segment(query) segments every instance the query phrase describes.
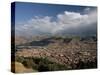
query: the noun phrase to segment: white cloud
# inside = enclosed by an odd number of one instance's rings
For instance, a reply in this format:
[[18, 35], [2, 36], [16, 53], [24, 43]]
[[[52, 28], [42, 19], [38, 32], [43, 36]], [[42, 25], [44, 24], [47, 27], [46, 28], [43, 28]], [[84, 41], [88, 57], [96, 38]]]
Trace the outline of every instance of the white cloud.
[[91, 9], [89, 8], [85, 8], [84, 11], [86, 13], [90, 12]]
[[49, 34], [63, 33], [61, 32], [67, 33], [65, 34], [72, 32], [70, 33], [78, 32], [76, 33], [81, 32], [83, 32], [90, 29], [92, 32], [91, 28], [92, 30], [94, 26], [95, 27], [93, 31], [96, 31], [97, 15], [97, 11], [96, 9], [91, 11], [90, 12], [90, 8], [87, 8], [82, 12], [86, 11], [84, 12], [88, 11], [88, 13], [82, 14], [78, 12], [74, 12], [64, 11], [64, 13], [60, 14], [59, 13], [56, 17], [56, 22], [55, 19], [53, 22], [52, 20], [53, 18], [49, 16], [46, 16], [41, 18], [37, 16], [28, 21], [26, 24], [19, 25], [15, 25], [16, 34], [21, 34], [22, 36], [21, 32], [22, 33], [26, 35], [31, 35], [43, 33], [48, 33], [46, 34], [51, 33]]

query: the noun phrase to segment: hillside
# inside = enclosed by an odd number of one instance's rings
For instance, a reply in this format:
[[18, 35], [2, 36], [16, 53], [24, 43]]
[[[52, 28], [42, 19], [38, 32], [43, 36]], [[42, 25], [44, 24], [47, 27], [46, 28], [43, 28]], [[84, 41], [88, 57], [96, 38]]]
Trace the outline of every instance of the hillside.
[[[50, 38], [45, 37], [47, 38], [43, 38], [36, 40], [31, 41], [29, 42], [25, 42], [27, 43], [17, 45], [16, 50], [17, 48], [16, 54], [15, 52], [16, 61], [18, 61], [22, 63], [23, 63], [23, 62], [19, 60], [21, 60], [25, 61], [25, 63], [27, 63], [26, 67], [28, 64], [28, 60], [29, 61], [33, 62], [31, 64], [35, 63], [35, 65], [39, 65], [39, 63], [37, 64], [34, 59], [36, 58], [42, 62], [42, 64], [45, 58], [49, 61], [53, 63], [55, 63], [63, 66], [63, 68], [59, 67], [56, 69], [53, 70], [58, 70], [75, 69], [79, 69], [92, 68], [96, 68], [97, 66], [97, 45], [96, 40], [92, 39], [91, 40], [89, 39], [83, 38], [85, 39], [81, 38], [78, 38], [74, 37], [70, 38], [60, 37], [48, 37]], [[52, 72], [52, 69], [47, 69], [48, 71], [51, 70]], [[39, 71], [41, 70], [35, 69]], [[45, 70], [46, 69], [42, 70], [45, 71]], [[42, 61], [40, 60], [43, 59]], [[50, 64], [49, 62], [48, 64]]]

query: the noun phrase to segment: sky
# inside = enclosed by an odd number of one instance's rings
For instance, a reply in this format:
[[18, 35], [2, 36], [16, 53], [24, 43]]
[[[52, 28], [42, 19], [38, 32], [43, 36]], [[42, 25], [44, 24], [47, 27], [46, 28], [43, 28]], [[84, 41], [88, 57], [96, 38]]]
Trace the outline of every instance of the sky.
[[44, 34], [48, 34], [53, 35], [60, 34], [67, 35], [65, 34], [78, 35], [96, 35], [97, 33], [97, 9], [96, 7], [88, 6], [83, 6], [69, 5], [65, 5], [49, 4], [33, 3], [16, 2], [15, 5], [15, 34], [18, 35], [23, 36], [21, 35], [26, 36], [31, 36]]

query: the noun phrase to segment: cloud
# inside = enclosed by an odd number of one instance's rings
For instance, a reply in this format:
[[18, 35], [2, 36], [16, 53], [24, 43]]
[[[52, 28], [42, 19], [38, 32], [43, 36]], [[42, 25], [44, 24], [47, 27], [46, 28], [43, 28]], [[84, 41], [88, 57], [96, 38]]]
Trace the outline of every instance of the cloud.
[[56, 21], [55, 19], [54, 21], [52, 16], [48, 16], [40, 17], [36, 16], [31, 19], [24, 24], [19, 25], [15, 25], [15, 29], [16, 35], [33, 35], [48, 34], [52, 34], [50, 35], [59, 34], [82, 34], [84, 35], [88, 33], [89, 34], [96, 34], [97, 26], [97, 11], [96, 9], [92, 10], [89, 8], [87, 8], [82, 11], [86, 13], [83, 14], [79, 12], [75, 12], [65, 11], [62, 13], [56, 15]]

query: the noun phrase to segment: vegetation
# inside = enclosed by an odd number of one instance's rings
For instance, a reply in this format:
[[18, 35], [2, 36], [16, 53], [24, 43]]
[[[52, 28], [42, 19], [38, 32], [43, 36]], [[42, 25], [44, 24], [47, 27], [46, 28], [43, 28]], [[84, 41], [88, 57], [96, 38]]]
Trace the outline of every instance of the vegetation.
[[90, 61], [84, 62], [80, 60], [79, 63], [76, 64], [66, 65], [59, 64], [48, 60], [48, 58], [44, 58], [30, 57], [16, 57], [16, 61], [21, 63], [27, 68], [34, 68], [32, 69], [40, 72], [45, 71], [52, 71], [63, 70], [76, 69], [86, 69], [87, 68], [88, 69], [92, 67], [92, 68], [96, 68], [97, 67], [96, 63], [97, 64], [96, 58], [95, 61]]
[[69, 68], [65, 65], [63, 65], [50, 61], [46, 58], [40, 58], [34, 57], [36, 58], [32, 57], [16, 57], [16, 61], [22, 63], [25, 67], [30, 68], [36, 69], [37, 70], [41, 72], [42, 71], [51, 71], [64, 70], [68, 69]]
[[88, 68], [86, 69], [93, 68], [97, 68], [97, 59], [95, 57], [94, 61], [89, 61], [89, 60], [85, 62], [84, 62], [80, 60], [78, 64], [78, 68], [80, 69], [84, 69]]

